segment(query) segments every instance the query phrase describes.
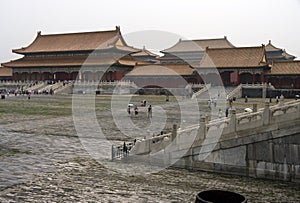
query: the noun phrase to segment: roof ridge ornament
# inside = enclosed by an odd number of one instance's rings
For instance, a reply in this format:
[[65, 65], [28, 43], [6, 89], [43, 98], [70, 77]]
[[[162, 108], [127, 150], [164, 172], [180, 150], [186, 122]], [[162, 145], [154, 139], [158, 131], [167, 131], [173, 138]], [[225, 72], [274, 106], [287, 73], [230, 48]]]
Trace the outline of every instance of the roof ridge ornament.
[[40, 36], [41, 35], [41, 31], [37, 31], [37, 35]]

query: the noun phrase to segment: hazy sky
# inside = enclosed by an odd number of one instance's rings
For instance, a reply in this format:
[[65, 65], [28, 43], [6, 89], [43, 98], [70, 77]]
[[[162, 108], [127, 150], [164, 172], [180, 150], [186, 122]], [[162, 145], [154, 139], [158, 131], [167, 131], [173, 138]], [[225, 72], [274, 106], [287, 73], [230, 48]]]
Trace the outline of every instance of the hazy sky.
[[266, 42], [271, 39], [274, 45], [286, 49], [289, 53], [300, 57], [300, 29], [299, 25], [300, 15], [300, 0], [187, 0], [183, 1], [177, 0], [154, 0], [150, 1], [134, 0], [111, 0], [107, 1], [95, 0], [2, 0], [0, 3], [1, 10], [0, 14], [1, 24], [0, 40], [1, 44], [0, 51], [0, 64], [20, 56], [11, 53], [12, 49], [24, 47], [30, 44], [36, 36], [37, 31], [41, 31], [45, 34], [72, 32], [97, 31], [101, 30], [114, 29], [116, 25], [120, 25], [123, 34], [144, 30], [159, 30], [171, 32], [190, 39], [213, 38], [227, 36], [232, 43], [237, 46], [258, 46]]

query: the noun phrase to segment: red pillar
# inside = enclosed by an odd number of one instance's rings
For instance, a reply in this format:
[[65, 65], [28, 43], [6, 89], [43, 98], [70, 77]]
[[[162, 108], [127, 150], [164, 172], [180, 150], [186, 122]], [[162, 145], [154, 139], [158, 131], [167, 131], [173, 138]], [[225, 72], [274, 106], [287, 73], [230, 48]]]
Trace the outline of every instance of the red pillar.
[[294, 77], [293, 80], [292, 87], [291, 88], [293, 89], [297, 87], [295, 87], [296, 83], [296, 79]]
[[201, 76], [203, 83], [204, 84], [206, 84], [206, 77], [205, 76], [207, 75], [203, 74]]
[[22, 72], [21, 75], [21, 80], [27, 81], [26, 80], [26, 73]]
[[265, 83], [264, 74], [264, 72], [261, 72], [260, 78], [260, 82], [263, 83]]
[[255, 84], [256, 80], [255, 82], [255, 73], [252, 73], [252, 84]]
[[300, 89], [300, 78], [296, 78], [295, 81], [294, 88], [296, 89]]
[[279, 88], [283, 87], [282, 86], [282, 82], [280, 77], [277, 78], [278, 83], [277, 83]]
[[199, 84], [201, 83], [202, 79], [197, 71], [196, 76], [196, 83]]
[[240, 74], [237, 70], [237, 85], [241, 84], [240, 83]]
[[12, 80], [15, 81], [17, 80], [16, 74], [14, 72], [12, 75]]

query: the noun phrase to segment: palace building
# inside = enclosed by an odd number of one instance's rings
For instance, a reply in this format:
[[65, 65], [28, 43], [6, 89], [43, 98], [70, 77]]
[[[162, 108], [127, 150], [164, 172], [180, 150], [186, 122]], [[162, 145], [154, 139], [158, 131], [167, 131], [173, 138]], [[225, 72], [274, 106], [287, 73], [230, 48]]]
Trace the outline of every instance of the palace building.
[[197, 83], [198, 74], [194, 68], [187, 64], [152, 64], [148, 65], [136, 65], [133, 70], [126, 74], [125, 79], [133, 82], [140, 87], [153, 88], [165, 87], [166, 88], [184, 88], [189, 83]]
[[197, 70], [197, 83], [213, 83], [217, 85], [237, 85], [241, 83], [260, 83], [264, 82], [264, 72], [269, 70], [266, 53], [265, 46], [255, 47], [235, 47], [232, 43], [228, 41], [227, 37], [222, 38], [197, 40], [181, 40], [173, 46], [162, 51], [165, 55], [159, 59], [162, 64], [189, 64]]
[[272, 62], [270, 70], [266, 72], [265, 77], [267, 81], [268, 81], [276, 87], [274, 88], [291, 89], [300, 89], [300, 62], [299, 60], [297, 61], [274, 61]]
[[164, 64], [169, 63], [188, 63], [194, 67], [198, 67], [201, 60], [207, 47], [210, 48], [233, 48], [234, 46], [228, 41], [226, 36], [223, 38], [210, 39], [192, 40], [181, 40], [181, 39], [173, 46], [167, 49], [160, 51], [165, 55], [159, 58], [160, 62]]
[[124, 75], [130, 71], [139, 60], [129, 55], [141, 51], [141, 50], [128, 46], [122, 36], [120, 31], [120, 27], [117, 26], [115, 30], [92, 32], [44, 35], [39, 31], [34, 41], [28, 47], [13, 50], [14, 53], [23, 55], [22, 58], [1, 64], [5, 67], [13, 68], [13, 80], [76, 80], [76, 79], [88, 81], [93, 80], [104, 80], [108, 81], [121, 80]]
[[133, 57], [142, 61], [144, 61], [148, 63], [155, 63], [159, 62], [157, 58], [160, 56], [158, 55], [153, 53], [146, 49], [145, 47], [145, 45], [141, 51], [130, 54]]
[[235, 47], [225, 36], [224, 38], [197, 40], [181, 40], [173, 46], [167, 49], [161, 51], [165, 55], [159, 58], [162, 65], [171, 64], [189, 64], [197, 70], [197, 83], [211, 83], [217, 85], [223, 85], [227, 86], [232, 85], [238, 85], [242, 83], [255, 84], [268, 82], [279, 88], [299, 88], [299, 80], [300, 76], [299, 71], [299, 62], [293, 60], [297, 57], [288, 54], [285, 50], [276, 47], [269, 42], [266, 46], [264, 45], [257, 47]]
[[296, 57], [287, 53], [284, 49], [278, 48], [274, 46], [271, 42], [271, 40], [269, 40], [269, 43], [265, 46], [267, 58], [268, 62], [271, 63], [274, 61], [293, 61]]
[[12, 80], [34, 81], [42, 81], [51, 80], [57, 81], [70, 80], [93, 81], [108, 81], [131, 80], [141, 87], [182, 87], [186, 84], [191, 83], [197, 84], [204, 83], [210, 83], [214, 85], [236, 86], [242, 83], [254, 84], [259, 83], [269, 83], [278, 88], [300, 88], [300, 61], [293, 61], [296, 57], [289, 54], [283, 49], [274, 46], [271, 41], [266, 45], [251, 47], [236, 47], [226, 37], [213, 39], [181, 40], [171, 47], [161, 51], [164, 55], [160, 57], [144, 48], [138, 49], [127, 45], [118, 26], [113, 30], [92, 32], [57, 34], [43, 34], [39, 31], [34, 41], [26, 47], [12, 50], [23, 57], [1, 65], [12, 70]]
[[8, 81], [12, 79], [12, 69], [10, 68], [0, 67], [0, 81]]
[[[241, 83], [264, 83], [264, 73], [270, 69], [267, 63], [265, 48], [263, 45], [259, 47], [245, 47], [223, 48], [207, 48], [203, 57], [200, 62], [200, 66], [196, 68], [201, 75], [202, 79], [207, 83], [213, 83], [217, 85], [237, 85]], [[212, 70], [217, 70], [221, 77], [217, 77], [219, 76]]]

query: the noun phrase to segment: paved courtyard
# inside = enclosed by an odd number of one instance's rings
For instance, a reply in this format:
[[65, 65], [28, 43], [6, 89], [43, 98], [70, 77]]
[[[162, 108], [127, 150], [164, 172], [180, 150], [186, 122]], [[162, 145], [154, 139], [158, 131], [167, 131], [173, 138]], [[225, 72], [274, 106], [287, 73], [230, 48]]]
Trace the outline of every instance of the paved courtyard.
[[[107, 163], [103, 165], [94, 160], [83, 147], [76, 133], [72, 116], [72, 98], [68, 96], [33, 96], [30, 101], [25, 97], [21, 96], [0, 100], [0, 186], [0, 202], [194, 202], [197, 192], [210, 189], [220, 189], [233, 191], [242, 194], [248, 198], [249, 202], [299, 202], [300, 196], [300, 185], [294, 183], [255, 179], [179, 169], [170, 168], [154, 173], [146, 175], [130, 175], [112, 170], [103, 166], [117, 164], [106, 160]], [[117, 144], [121, 144], [125, 141], [132, 141], [133, 137], [122, 134], [113, 121], [110, 106], [110, 97], [102, 96], [96, 98], [96, 117], [107, 139]], [[173, 97], [167, 105], [163, 97], [150, 96], [145, 98], [154, 105], [160, 105], [165, 110], [167, 117], [165, 131], [171, 129], [173, 123], [180, 123], [179, 109]], [[126, 115], [128, 119], [141, 128], [146, 128], [148, 124], [146, 109], [140, 108], [140, 114], [136, 117]], [[207, 112], [206, 101], [199, 104], [202, 112]], [[139, 104], [141, 97], [132, 98], [133, 103]], [[127, 163], [118, 163], [125, 167], [133, 167]], [[143, 164], [135, 164], [134, 167], [144, 168]]]

